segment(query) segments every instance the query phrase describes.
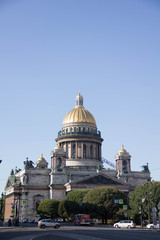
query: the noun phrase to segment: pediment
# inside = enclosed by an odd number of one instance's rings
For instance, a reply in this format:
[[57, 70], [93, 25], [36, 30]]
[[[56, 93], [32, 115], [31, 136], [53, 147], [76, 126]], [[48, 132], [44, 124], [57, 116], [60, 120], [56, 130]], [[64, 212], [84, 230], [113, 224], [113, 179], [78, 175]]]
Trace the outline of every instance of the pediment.
[[112, 186], [119, 185], [123, 186], [121, 185], [126, 185], [126, 184], [122, 182], [117, 179], [110, 176], [107, 176], [101, 173], [98, 173], [98, 174], [83, 178], [82, 180], [77, 181], [70, 183], [72, 184], [81, 185], [85, 184], [83, 185], [93, 185], [100, 186], [107, 185]]

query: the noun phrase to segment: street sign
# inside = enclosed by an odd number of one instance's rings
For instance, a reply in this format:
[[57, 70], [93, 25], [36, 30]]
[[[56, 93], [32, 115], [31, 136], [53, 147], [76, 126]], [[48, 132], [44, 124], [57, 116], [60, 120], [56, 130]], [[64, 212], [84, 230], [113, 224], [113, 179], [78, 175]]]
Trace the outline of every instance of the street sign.
[[15, 210], [13, 208], [11, 211], [11, 214], [14, 214], [15, 212]]
[[119, 199], [119, 204], [123, 204], [123, 199]]
[[120, 202], [118, 201], [120, 200], [116, 199], [115, 198], [114, 203], [118, 204]]
[[22, 205], [27, 205], [27, 200], [22, 200]]
[[123, 205], [123, 210], [127, 210], [127, 205]]

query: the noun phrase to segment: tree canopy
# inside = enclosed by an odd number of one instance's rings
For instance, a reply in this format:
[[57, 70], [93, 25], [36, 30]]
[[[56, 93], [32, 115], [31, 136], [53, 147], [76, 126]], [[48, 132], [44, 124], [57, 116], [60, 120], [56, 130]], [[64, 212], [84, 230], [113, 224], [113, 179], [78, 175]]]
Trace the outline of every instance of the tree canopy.
[[131, 193], [130, 198], [130, 202], [129, 200], [131, 210], [130, 211], [130, 216], [131, 218], [139, 220], [140, 219], [140, 215], [143, 219], [143, 220], [148, 219], [149, 223], [150, 222], [152, 215], [152, 208], [155, 207], [157, 208], [157, 213], [158, 211], [158, 204], [160, 201], [160, 182], [147, 182], [143, 184], [136, 187], [135, 190]]
[[45, 200], [39, 204], [38, 210], [38, 214], [39, 213], [41, 217], [46, 217], [50, 216], [52, 218], [57, 218], [59, 216], [58, 211], [58, 207], [60, 202], [58, 200], [54, 199], [48, 199], [46, 200]]
[[115, 203], [114, 200], [117, 199], [123, 199], [124, 204], [127, 204], [127, 195], [124, 193], [120, 191], [115, 188], [111, 187], [99, 187], [101, 188], [96, 188], [92, 190], [91, 190], [84, 196], [83, 203], [85, 203], [87, 212], [92, 214], [92, 217], [96, 217], [104, 219], [114, 218], [115, 214], [118, 212], [121, 207], [120, 205]]
[[64, 222], [67, 217], [68, 219], [68, 216], [66, 210], [64, 206], [65, 200], [62, 200], [59, 205], [58, 209], [58, 213], [61, 218], [63, 218]]
[[66, 211], [68, 217], [73, 218], [75, 214], [84, 213], [84, 211], [83, 204], [82, 204], [84, 196], [88, 193], [89, 190], [76, 190], [69, 192], [65, 199], [64, 204], [64, 208]]

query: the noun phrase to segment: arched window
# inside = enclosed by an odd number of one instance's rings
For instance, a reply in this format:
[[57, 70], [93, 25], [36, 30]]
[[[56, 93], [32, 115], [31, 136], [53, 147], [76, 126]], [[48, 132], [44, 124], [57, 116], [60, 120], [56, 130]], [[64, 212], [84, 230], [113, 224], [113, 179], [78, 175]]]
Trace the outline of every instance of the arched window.
[[40, 203], [40, 200], [39, 200], [37, 201], [36, 202], [36, 212], [38, 208]]
[[86, 158], [86, 145], [84, 143], [83, 148], [83, 158]]
[[57, 160], [57, 169], [58, 171], [62, 171], [62, 160], [63, 159], [59, 158]]
[[72, 148], [72, 157], [75, 158], [76, 154], [76, 148], [75, 143]]
[[127, 165], [127, 161], [125, 160], [123, 160], [123, 170], [124, 172], [128, 172]]
[[91, 144], [89, 152], [90, 154], [90, 158], [92, 158], [93, 154], [93, 146]]

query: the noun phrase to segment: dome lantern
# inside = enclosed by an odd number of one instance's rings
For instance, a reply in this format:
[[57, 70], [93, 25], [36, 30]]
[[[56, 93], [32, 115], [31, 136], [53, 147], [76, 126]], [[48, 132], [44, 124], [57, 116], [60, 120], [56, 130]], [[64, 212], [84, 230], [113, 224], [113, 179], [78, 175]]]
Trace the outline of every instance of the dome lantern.
[[83, 97], [80, 93], [80, 90], [78, 94], [76, 97], [76, 107], [81, 107], [79, 106], [83, 107]]

